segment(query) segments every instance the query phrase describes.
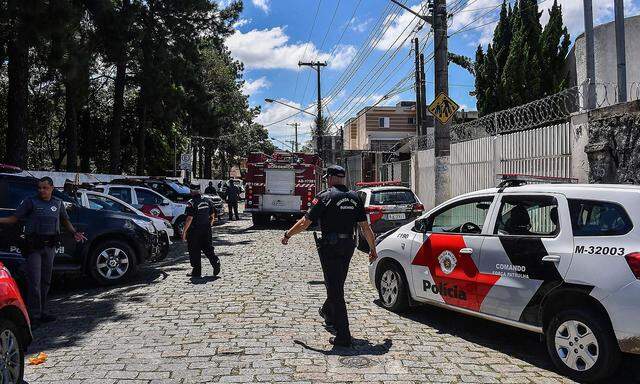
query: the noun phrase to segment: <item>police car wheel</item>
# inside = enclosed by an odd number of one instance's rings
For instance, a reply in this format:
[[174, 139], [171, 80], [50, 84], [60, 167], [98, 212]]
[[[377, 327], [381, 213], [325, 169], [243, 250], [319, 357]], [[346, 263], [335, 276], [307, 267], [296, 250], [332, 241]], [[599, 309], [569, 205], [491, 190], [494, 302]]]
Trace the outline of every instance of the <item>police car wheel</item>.
[[135, 270], [135, 261], [133, 249], [127, 243], [117, 240], [112, 240], [103, 242], [93, 249], [91, 258], [90, 271], [92, 277], [99, 283], [103, 285], [111, 285], [119, 283], [127, 278]]
[[403, 274], [395, 264], [390, 263], [386, 263], [381, 267], [382, 269], [378, 276], [377, 286], [380, 300], [384, 308], [394, 312], [401, 312], [407, 309], [408, 305], [408, 298], [406, 288], [406, 282]]
[[590, 382], [597, 382], [611, 375], [616, 369], [620, 361], [620, 351], [610, 326], [604, 317], [596, 312], [580, 309], [571, 309], [560, 312], [550, 322], [546, 330], [546, 336], [547, 348], [553, 362], [562, 373], [579, 381]]
[[24, 353], [25, 348], [24, 343], [20, 340], [21, 333], [17, 325], [12, 321], [8, 319], [0, 319], [0, 378], [2, 383], [6, 382], [12, 384], [22, 383], [24, 372]]

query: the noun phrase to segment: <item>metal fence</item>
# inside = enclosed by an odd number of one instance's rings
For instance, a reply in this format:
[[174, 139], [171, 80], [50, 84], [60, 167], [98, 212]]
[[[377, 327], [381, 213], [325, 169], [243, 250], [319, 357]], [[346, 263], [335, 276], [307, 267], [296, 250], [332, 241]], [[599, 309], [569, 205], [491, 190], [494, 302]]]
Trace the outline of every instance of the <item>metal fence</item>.
[[355, 188], [355, 184], [363, 180], [362, 157], [361, 155], [356, 155], [345, 158], [347, 181], [347, 185], [351, 188]]
[[412, 186], [411, 173], [411, 168], [412, 164], [411, 160], [404, 160], [406, 161], [401, 161], [383, 164], [378, 168], [379, 181], [400, 181], [405, 186], [410, 187]]

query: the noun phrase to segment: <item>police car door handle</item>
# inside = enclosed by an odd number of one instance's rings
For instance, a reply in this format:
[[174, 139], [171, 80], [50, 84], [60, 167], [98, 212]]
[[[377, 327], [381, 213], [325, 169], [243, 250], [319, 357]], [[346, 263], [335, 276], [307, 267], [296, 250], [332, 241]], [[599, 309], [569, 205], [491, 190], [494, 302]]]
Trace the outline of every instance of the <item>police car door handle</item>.
[[559, 263], [561, 261], [561, 257], [557, 255], [547, 255], [542, 258], [542, 261], [549, 262]]
[[469, 255], [473, 254], [473, 249], [471, 248], [463, 248], [458, 252], [461, 254]]

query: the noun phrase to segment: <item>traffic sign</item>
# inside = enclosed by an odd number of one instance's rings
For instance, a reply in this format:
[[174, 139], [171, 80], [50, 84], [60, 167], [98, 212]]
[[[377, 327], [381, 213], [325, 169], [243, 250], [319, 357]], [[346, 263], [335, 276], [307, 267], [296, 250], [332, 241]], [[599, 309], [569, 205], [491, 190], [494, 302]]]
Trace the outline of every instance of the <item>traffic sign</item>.
[[431, 104], [428, 108], [429, 112], [441, 122], [442, 124], [446, 124], [456, 112], [459, 108], [459, 105], [444, 93], [440, 93]]
[[185, 153], [181, 155], [180, 160], [180, 168], [184, 170], [192, 170], [192, 157], [190, 153]]

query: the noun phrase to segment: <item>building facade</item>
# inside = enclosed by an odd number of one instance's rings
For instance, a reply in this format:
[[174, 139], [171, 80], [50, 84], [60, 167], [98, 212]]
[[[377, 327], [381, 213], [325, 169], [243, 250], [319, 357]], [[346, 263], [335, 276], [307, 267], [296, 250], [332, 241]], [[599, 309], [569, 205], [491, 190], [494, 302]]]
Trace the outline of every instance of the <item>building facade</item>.
[[[417, 131], [415, 101], [402, 101], [393, 106], [385, 106], [367, 107], [358, 112], [357, 116], [346, 121], [344, 127], [344, 150], [352, 150], [387, 151], [408, 137], [416, 136]], [[453, 118], [454, 122], [476, 119], [478, 116], [476, 111], [458, 111]], [[434, 127], [434, 118], [428, 111], [424, 122], [427, 128]]]

